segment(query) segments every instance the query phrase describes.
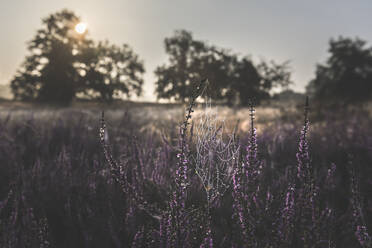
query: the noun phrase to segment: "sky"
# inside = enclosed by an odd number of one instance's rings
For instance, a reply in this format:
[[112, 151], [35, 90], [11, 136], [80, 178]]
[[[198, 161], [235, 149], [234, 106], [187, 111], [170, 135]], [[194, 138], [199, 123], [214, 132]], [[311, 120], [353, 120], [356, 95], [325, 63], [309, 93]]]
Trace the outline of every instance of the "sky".
[[290, 87], [296, 91], [303, 92], [306, 85], [315, 75], [315, 67], [317, 63], [322, 63], [327, 59], [328, 41], [341, 35], [345, 37], [358, 37], [367, 41], [370, 46], [372, 41], [372, 1], [326, 0], [301, 1], [297, 0], [186, 0], [79, 0], [0, 0], [0, 85], [8, 84], [27, 53], [26, 42], [32, 39], [37, 29], [41, 27], [41, 19], [64, 8], [72, 10], [87, 23], [91, 38], [95, 40], [107, 40], [118, 45], [125, 43], [130, 45], [143, 61], [146, 69], [144, 89], [144, 94], [139, 100], [152, 101], [156, 99], [154, 92], [154, 69], [168, 61], [164, 49], [164, 38], [170, 36], [178, 29], [185, 29], [193, 33], [194, 39], [206, 41], [219, 47], [230, 49], [235, 53], [249, 56], [258, 63], [261, 59], [273, 60], [279, 63], [289, 60], [294, 84]]

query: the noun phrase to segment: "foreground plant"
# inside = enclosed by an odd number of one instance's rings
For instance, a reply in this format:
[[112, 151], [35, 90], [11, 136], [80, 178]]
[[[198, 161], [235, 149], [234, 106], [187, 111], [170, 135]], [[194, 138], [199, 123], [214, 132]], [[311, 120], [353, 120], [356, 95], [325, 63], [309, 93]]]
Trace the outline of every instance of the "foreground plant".
[[187, 224], [186, 207], [185, 203], [186, 199], [187, 189], [190, 184], [188, 178], [190, 164], [189, 157], [189, 152], [187, 144], [187, 132], [194, 109], [196, 103], [196, 99], [203, 93], [208, 84], [208, 80], [202, 80], [195, 88], [190, 100], [190, 103], [186, 111], [185, 119], [180, 128], [179, 147], [179, 151], [177, 155], [178, 161], [174, 184], [174, 189], [169, 206], [169, 213], [167, 217], [167, 247], [180, 247], [188, 241], [187, 238], [190, 231]]
[[359, 189], [359, 183], [356, 176], [355, 168], [350, 163], [349, 165], [350, 175], [351, 181], [350, 185], [351, 193], [352, 218], [352, 223], [355, 235], [360, 245], [364, 248], [372, 248], [372, 239], [368, 232], [366, 223], [362, 207], [362, 201]]
[[296, 153], [297, 163], [296, 171], [291, 170], [282, 215], [281, 230], [279, 230], [280, 236], [284, 246], [299, 247], [323, 247], [327, 245], [329, 247], [334, 247], [334, 243], [331, 236], [332, 232], [332, 227], [334, 226], [333, 211], [327, 204], [325, 206], [321, 204], [320, 193], [321, 184], [327, 185], [332, 178], [335, 168], [334, 164], [330, 170], [324, 182], [315, 180], [316, 174], [311, 163], [309, 151], [308, 139], [309, 125], [309, 101], [306, 97], [304, 116], [304, 122], [298, 146], [298, 152]]
[[46, 248], [50, 247], [50, 242], [48, 232], [48, 223], [46, 217], [38, 218], [35, 215], [34, 209], [30, 204], [27, 194], [28, 189], [30, 186], [30, 182], [25, 176], [23, 168], [21, 168], [15, 182], [11, 186], [11, 188], [5, 200], [0, 203], [0, 216], [4, 215], [4, 212], [8, 214], [6, 219], [0, 219], [0, 247], [35, 247]]
[[[186, 111], [185, 119], [180, 128], [179, 147], [179, 151], [177, 155], [178, 162], [174, 182], [174, 188], [169, 205], [168, 211], [162, 210], [153, 205], [148, 203], [141, 193], [143, 188], [138, 186], [137, 183], [143, 172], [139, 173], [136, 169], [132, 174], [131, 180], [128, 179], [128, 168], [114, 159], [107, 143], [108, 136], [107, 135], [103, 111], [102, 113], [100, 133], [100, 142], [109, 165], [111, 174], [115, 181], [119, 183], [123, 191], [137, 207], [147, 213], [155, 219], [159, 221], [161, 231], [160, 231], [159, 243], [165, 243], [165, 247], [180, 247], [183, 243], [187, 242], [186, 238], [189, 231], [188, 226], [186, 222], [187, 218], [185, 211], [186, 194], [189, 183], [188, 179], [189, 167], [189, 154], [187, 143], [187, 132], [197, 98], [202, 94], [208, 84], [208, 80], [202, 80], [196, 87], [190, 99], [190, 104]], [[139, 239], [143, 233], [143, 227], [135, 236], [135, 244], [139, 243]]]
[[266, 217], [264, 216], [269, 216], [273, 213], [270, 208], [273, 198], [269, 187], [264, 187], [261, 180], [262, 176], [262, 163], [258, 157], [258, 150], [256, 129], [254, 125], [255, 114], [255, 110], [252, 103], [250, 103], [250, 130], [248, 144], [246, 148], [246, 155], [242, 163], [237, 165], [234, 170], [233, 177], [233, 199], [234, 197], [233, 209], [235, 214], [235, 218], [239, 224], [242, 238], [242, 244], [246, 247], [263, 247], [270, 244], [267, 236], [271, 236], [271, 240], [276, 240], [273, 237], [273, 221], [272, 223], [265, 221]]
[[199, 179], [204, 190], [207, 204], [207, 214], [206, 233], [202, 247], [213, 247], [212, 229], [211, 222], [211, 208], [217, 206], [222, 197], [229, 188], [231, 183], [233, 169], [239, 162], [239, 146], [234, 138], [236, 138], [235, 131], [226, 138], [222, 137], [225, 135], [224, 128], [224, 123], [219, 123], [217, 119], [217, 113], [212, 113], [211, 105], [207, 103], [204, 112], [195, 127], [195, 154], [192, 159], [195, 172]]

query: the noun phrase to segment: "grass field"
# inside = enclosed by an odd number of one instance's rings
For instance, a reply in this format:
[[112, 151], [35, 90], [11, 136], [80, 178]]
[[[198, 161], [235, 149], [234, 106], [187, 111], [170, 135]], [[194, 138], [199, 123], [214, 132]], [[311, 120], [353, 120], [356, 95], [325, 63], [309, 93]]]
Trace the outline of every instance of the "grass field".
[[[240, 247], [370, 247], [372, 222], [372, 120], [366, 112], [351, 111], [328, 115], [319, 119], [310, 111], [310, 126], [304, 128], [303, 106], [287, 105], [257, 107], [254, 122], [257, 133], [252, 130], [250, 108], [206, 107], [202, 103], [196, 107], [184, 138], [179, 129], [184, 119], [186, 106], [176, 105], [117, 103], [112, 106], [89, 103], [77, 103], [67, 108], [60, 108], [9, 102], [0, 103], [0, 247]], [[101, 110], [105, 110], [105, 132], [101, 129], [102, 140], [100, 140]]]

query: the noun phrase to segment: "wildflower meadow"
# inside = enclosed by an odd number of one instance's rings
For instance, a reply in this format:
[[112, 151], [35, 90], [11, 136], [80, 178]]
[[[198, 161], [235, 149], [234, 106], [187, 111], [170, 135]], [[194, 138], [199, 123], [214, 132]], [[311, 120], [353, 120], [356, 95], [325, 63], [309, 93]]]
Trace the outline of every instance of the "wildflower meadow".
[[290, 121], [280, 117], [270, 125], [258, 128], [256, 110], [252, 102], [247, 110], [248, 129], [241, 130], [239, 123], [221, 119], [218, 108], [209, 102], [201, 103], [197, 101], [204, 89], [201, 83], [194, 90], [193, 96], [182, 118], [164, 121], [163, 110], [157, 113], [152, 124], [160, 126], [161, 133], [145, 127], [150, 120], [141, 121], [134, 112], [122, 111], [116, 117], [111, 110], [98, 111], [55, 110], [52, 114], [41, 111], [18, 113], [14, 111], [7, 113], [2, 111], [0, 122], [0, 247], [298, 247], [371, 247], [372, 209], [372, 139], [371, 120], [358, 112], [346, 112], [343, 118], [330, 116], [312, 122], [311, 102], [304, 99], [301, 109], [303, 115], [298, 114]]

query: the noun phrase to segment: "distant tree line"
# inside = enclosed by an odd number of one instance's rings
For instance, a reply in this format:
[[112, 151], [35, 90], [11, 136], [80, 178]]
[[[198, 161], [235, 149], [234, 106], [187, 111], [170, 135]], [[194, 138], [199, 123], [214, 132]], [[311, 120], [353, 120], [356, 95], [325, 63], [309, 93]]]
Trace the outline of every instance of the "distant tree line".
[[165, 50], [169, 57], [168, 64], [160, 66], [156, 69], [155, 74], [157, 78], [156, 85], [156, 93], [158, 97], [166, 99], [172, 98], [183, 102], [191, 96], [193, 82], [199, 81], [203, 78], [208, 78], [210, 84], [207, 88], [204, 96], [219, 101], [224, 101], [230, 104], [237, 102], [241, 104], [246, 105], [249, 99], [255, 98], [258, 101], [269, 97], [270, 90], [274, 87], [286, 87], [291, 83], [288, 63], [278, 64], [272, 61], [269, 63], [263, 61], [259, 64], [255, 65], [249, 57], [241, 57], [228, 51], [198, 40], [194, 40], [191, 33], [184, 30], [174, 32], [174, 36], [165, 39]]
[[[68, 104], [75, 98], [80, 97], [111, 102], [116, 98], [130, 97], [134, 94], [140, 96], [142, 92], [144, 68], [143, 62], [135, 52], [127, 45], [117, 46], [105, 41], [96, 42], [89, 38], [87, 31], [81, 33], [75, 32], [74, 28], [82, 20], [71, 11], [66, 9], [50, 15], [42, 20], [42, 27], [28, 44], [29, 53], [11, 81], [11, 88], [14, 98], [18, 100]], [[182, 102], [189, 100], [195, 83], [205, 78], [209, 79], [209, 85], [204, 93], [203, 97], [230, 104], [246, 105], [249, 99], [254, 99], [257, 103], [270, 97], [270, 92], [275, 88], [287, 89], [292, 82], [289, 62], [280, 63], [263, 61], [255, 64], [249, 56], [240, 56], [230, 51], [193, 38], [192, 33], [185, 30], [178, 30], [170, 37], [164, 38], [165, 50], [168, 56], [168, 62], [156, 68], [155, 92], [158, 99], [171, 99]], [[372, 48], [368, 48], [364, 40], [339, 37], [338, 39], [331, 39], [329, 45], [330, 55], [325, 64], [317, 65], [315, 78], [309, 82], [306, 91], [313, 99], [325, 105], [350, 104], [360, 104], [372, 99]]]

